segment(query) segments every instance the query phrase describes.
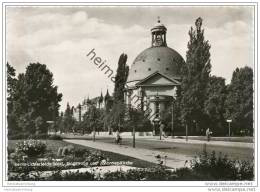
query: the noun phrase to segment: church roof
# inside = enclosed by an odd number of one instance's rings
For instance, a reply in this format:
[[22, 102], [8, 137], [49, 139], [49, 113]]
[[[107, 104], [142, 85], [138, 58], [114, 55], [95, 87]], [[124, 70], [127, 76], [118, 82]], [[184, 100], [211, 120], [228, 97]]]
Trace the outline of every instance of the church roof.
[[160, 46], [156, 47], [151, 47], [141, 52], [136, 58], [131, 66], [127, 82], [135, 81], [139, 81], [156, 72], [157, 71], [170, 77], [171, 78], [180, 78], [180, 68], [183, 61], [184, 61], [182, 57], [179, 53], [172, 49], [166, 46]]
[[157, 71], [157, 72], [154, 73], [150, 75], [144, 79], [140, 81], [136, 84], [137, 88], [139, 85], [140, 87], [143, 86], [171, 86], [180, 85], [180, 82], [178, 80], [174, 79], [171, 78]]
[[167, 76], [172, 79], [176, 79], [180, 78], [180, 74], [181, 66], [184, 62], [184, 60], [178, 52], [171, 48], [167, 46], [166, 37], [166, 33], [167, 29], [160, 21], [159, 17], [157, 24], [151, 29], [152, 37], [152, 46], [146, 49], [139, 54], [135, 59], [130, 69], [127, 81], [127, 83], [132, 83], [140, 81], [152, 74], [158, 71], [160, 73]]
[[103, 95], [101, 91], [101, 94], [99, 98], [99, 103], [102, 103], [103, 101]]
[[105, 101], [111, 98], [110, 94], [109, 93], [108, 89], [107, 88], [107, 92], [105, 96]]

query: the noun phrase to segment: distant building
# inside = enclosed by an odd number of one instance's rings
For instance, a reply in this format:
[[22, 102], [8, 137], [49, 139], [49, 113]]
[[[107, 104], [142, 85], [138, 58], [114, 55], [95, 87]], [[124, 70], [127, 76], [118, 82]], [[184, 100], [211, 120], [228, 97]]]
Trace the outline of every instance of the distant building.
[[126, 104], [132, 106], [143, 109], [141, 110], [149, 110], [151, 115], [152, 115], [151, 120], [160, 119], [160, 112], [172, 106], [172, 102], [176, 94], [177, 87], [180, 86], [180, 82], [181, 78], [180, 73], [181, 66], [184, 62], [184, 60], [178, 52], [167, 46], [166, 36], [167, 28], [158, 20], [155, 26], [151, 30], [151, 46], [140, 53], [135, 59], [130, 69], [129, 74], [127, 81], [127, 89], [125, 95]]
[[107, 90], [106, 94], [103, 98], [103, 94], [101, 91], [101, 95], [97, 97], [95, 97], [91, 99], [88, 98], [83, 100], [83, 102], [76, 107], [74, 107], [73, 112], [73, 116], [76, 120], [77, 121], [81, 121], [83, 116], [89, 109], [89, 107], [94, 105], [96, 108], [100, 109], [104, 109], [106, 110], [108, 106], [109, 108], [109, 103], [111, 103], [113, 99], [112, 98], [110, 95], [108, 90]]

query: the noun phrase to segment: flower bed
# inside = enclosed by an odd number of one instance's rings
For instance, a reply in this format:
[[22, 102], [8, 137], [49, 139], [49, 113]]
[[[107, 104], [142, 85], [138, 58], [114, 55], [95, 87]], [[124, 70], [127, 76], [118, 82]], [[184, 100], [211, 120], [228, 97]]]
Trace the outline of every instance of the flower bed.
[[[38, 141], [26, 141], [22, 143], [20, 141], [15, 147], [15, 149], [9, 148], [8, 165], [9, 180], [29, 180], [33, 181], [40, 180], [56, 181], [75, 180], [117, 181], [182, 181], [193, 180], [197, 181], [208, 180], [254, 180], [254, 168], [251, 162], [229, 160], [227, 156], [221, 156], [216, 157], [215, 152], [209, 154], [205, 151], [198, 157], [193, 159], [191, 162], [191, 168], [183, 168], [175, 170], [169, 170], [162, 165], [151, 166], [148, 168], [141, 168], [124, 171], [121, 170], [105, 172], [102, 176], [97, 172], [95, 170], [83, 172], [68, 171], [62, 172], [63, 170], [76, 169], [94, 166], [98, 167], [110, 161], [108, 157], [99, 151], [90, 151], [83, 147], [78, 148], [71, 145], [55, 146], [55, 150], [62, 151], [66, 151], [66, 153], [60, 152], [55, 154], [54, 151], [50, 151], [46, 150], [46, 147], [42, 147], [44, 144]], [[41, 177], [43, 171], [50, 171], [47, 177]], [[129, 161], [130, 158], [122, 156]], [[117, 158], [122, 158], [118, 154]], [[30, 156], [35, 158], [26, 158]]]

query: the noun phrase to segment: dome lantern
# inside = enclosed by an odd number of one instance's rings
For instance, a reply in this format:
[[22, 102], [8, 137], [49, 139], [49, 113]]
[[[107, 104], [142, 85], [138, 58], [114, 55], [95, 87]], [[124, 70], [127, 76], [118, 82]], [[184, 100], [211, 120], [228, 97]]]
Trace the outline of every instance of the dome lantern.
[[160, 17], [158, 17], [158, 20], [155, 26], [151, 29], [152, 37], [152, 47], [163, 46], [167, 46], [166, 39], [166, 33], [167, 29], [162, 23], [161, 25]]

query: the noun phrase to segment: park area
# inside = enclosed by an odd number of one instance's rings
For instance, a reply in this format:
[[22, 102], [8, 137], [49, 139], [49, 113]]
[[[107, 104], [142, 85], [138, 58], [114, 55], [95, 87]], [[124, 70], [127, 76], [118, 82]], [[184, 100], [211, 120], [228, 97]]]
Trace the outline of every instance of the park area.
[[51, 136], [47, 139], [35, 140], [37, 139], [11, 140], [8, 141], [8, 180], [35, 181], [124, 181], [188, 181], [223, 180], [254, 180], [254, 168], [251, 161], [241, 161], [229, 159], [226, 155], [220, 156], [214, 151], [201, 150], [201, 152], [198, 156], [191, 159], [188, 166], [179, 167], [175, 168], [167, 166], [163, 159], [160, 155], [154, 156], [154, 163], [113, 152], [93, 148], [64, 141], [59, 135]]

